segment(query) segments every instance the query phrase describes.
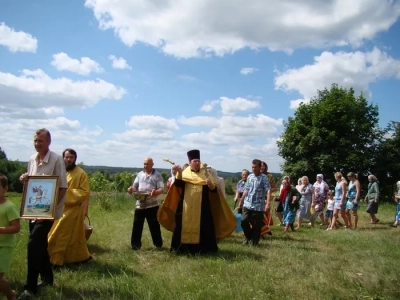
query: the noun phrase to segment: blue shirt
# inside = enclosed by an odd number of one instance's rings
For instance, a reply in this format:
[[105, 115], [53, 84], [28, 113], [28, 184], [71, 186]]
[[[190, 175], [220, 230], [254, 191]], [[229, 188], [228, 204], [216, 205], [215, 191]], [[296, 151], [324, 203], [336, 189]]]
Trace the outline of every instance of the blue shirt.
[[257, 176], [253, 173], [248, 176], [245, 186], [245, 190], [247, 190], [247, 194], [245, 198], [243, 207], [250, 210], [259, 211], [265, 211], [265, 199], [267, 191], [271, 189], [269, 181], [265, 174], [261, 174]]

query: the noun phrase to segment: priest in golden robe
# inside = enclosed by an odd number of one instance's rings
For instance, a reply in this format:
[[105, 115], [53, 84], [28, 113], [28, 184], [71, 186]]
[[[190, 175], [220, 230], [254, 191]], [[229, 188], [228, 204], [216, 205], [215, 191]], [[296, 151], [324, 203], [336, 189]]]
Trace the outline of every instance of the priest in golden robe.
[[83, 203], [88, 199], [90, 194], [88, 176], [84, 170], [76, 165], [77, 154], [75, 150], [71, 149], [67, 149], [63, 152], [63, 156], [66, 167], [67, 175], [68, 189], [65, 198], [63, 216], [61, 219], [55, 221], [48, 235], [48, 251], [51, 263], [57, 266], [61, 266], [65, 264], [86, 262], [91, 259], [88, 249], [85, 236], [85, 231]]
[[183, 171], [179, 165], [172, 167], [176, 173], [176, 178], [158, 212], [158, 220], [161, 225], [168, 230], [173, 232], [171, 246], [171, 250], [178, 253], [195, 254], [202, 254], [216, 252], [218, 251], [217, 241], [228, 236], [234, 231], [237, 222], [224, 197], [218, 186], [217, 181], [212, 174], [207, 172], [207, 167], [200, 162], [200, 150], [192, 150], [187, 153], [189, 162], [189, 166]]

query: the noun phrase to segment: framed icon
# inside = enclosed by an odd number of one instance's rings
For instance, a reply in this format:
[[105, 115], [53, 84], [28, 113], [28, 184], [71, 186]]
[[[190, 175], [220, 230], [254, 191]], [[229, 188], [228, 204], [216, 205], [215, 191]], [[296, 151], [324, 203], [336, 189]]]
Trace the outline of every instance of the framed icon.
[[28, 176], [28, 177], [24, 185], [20, 213], [22, 219], [48, 219], [53, 220], [55, 216], [58, 199], [59, 183], [59, 176], [36, 175], [34, 176]]

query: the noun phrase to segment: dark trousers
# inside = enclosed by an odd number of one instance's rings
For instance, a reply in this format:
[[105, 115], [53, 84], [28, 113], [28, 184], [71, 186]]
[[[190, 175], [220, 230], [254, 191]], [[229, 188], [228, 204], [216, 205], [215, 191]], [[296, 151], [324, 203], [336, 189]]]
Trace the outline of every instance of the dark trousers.
[[27, 281], [24, 288], [35, 294], [36, 294], [37, 290], [38, 279], [39, 273], [42, 281], [49, 284], [53, 284], [53, 273], [48, 252], [48, 234], [54, 222], [49, 220], [45, 220], [40, 222], [34, 222], [30, 221], [29, 225], [30, 233], [27, 249], [27, 258], [28, 268]]
[[261, 233], [262, 228], [264, 224], [263, 220], [264, 212], [260, 211], [256, 211], [250, 210], [246, 208], [243, 208], [242, 213], [241, 227], [242, 227], [245, 237], [245, 238], [255, 246], [258, 245], [260, 239]]
[[158, 248], [161, 248], [163, 244], [161, 233], [160, 225], [157, 219], [157, 213], [160, 206], [155, 206], [157, 207], [153, 207], [145, 209], [136, 209], [134, 215], [133, 226], [131, 238], [131, 245], [132, 249], [140, 249], [142, 245], [141, 241], [144, 224], [145, 218], [148, 224], [154, 246]]

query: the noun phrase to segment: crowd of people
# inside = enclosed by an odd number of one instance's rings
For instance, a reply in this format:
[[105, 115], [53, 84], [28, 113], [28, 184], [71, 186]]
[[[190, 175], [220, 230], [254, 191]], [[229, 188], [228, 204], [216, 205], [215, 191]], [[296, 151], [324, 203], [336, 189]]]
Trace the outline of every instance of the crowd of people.
[[[233, 210], [228, 205], [226, 200], [224, 180], [218, 176], [216, 170], [201, 162], [200, 151], [195, 149], [188, 152], [188, 163], [182, 166], [174, 164], [171, 169], [171, 177], [166, 184], [168, 192], [162, 204], [159, 197], [164, 191], [164, 182], [160, 173], [154, 169], [154, 163], [151, 157], [145, 158], [143, 171], [139, 172], [127, 192], [135, 196], [136, 201], [131, 238], [131, 249], [140, 251], [144, 222], [147, 222], [155, 249], [161, 249], [163, 245], [161, 226], [172, 233], [170, 252], [194, 255], [218, 252], [218, 242], [232, 234], [237, 226], [237, 220], [234, 210], [240, 215], [240, 223], [244, 236], [243, 244], [257, 246], [262, 238], [271, 233], [270, 227], [273, 223], [271, 208], [273, 199], [272, 192], [278, 190], [275, 179], [268, 171], [268, 165], [263, 161], [256, 159], [252, 160], [252, 172], [243, 169], [241, 179], [237, 184]], [[57, 176], [59, 180], [56, 205], [52, 219], [34, 217], [29, 220], [29, 238], [27, 246], [27, 275], [24, 290], [18, 299], [33, 299], [41, 286], [52, 286], [54, 282], [53, 268], [67, 264], [86, 262], [92, 260], [86, 242], [84, 217], [87, 216], [90, 191], [88, 176], [83, 169], [76, 165], [77, 155], [76, 150], [68, 148], [60, 155], [50, 150], [51, 136], [47, 129], [41, 128], [34, 133], [34, 144], [36, 153], [31, 156], [27, 166], [27, 172], [20, 176], [20, 181], [25, 184], [31, 176]], [[318, 174], [314, 184], [310, 184], [309, 179], [305, 176], [298, 180], [298, 184], [294, 186], [287, 175], [283, 178], [276, 201], [276, 215], [285, 232], [293, 231], [302, 226], [303, 220], [310, 220], [309, 226], [314, 226], [317, 219], [330, 230], [337, 228], [339, 211], [346, 228], [358, 228], [358, 211], [361, 198], [361, 188], [356, 176], [351, 172], [347, 174], [348, 182], [339, 171], [335, 176], [337, 183], [335, 189], [331, 191], [322, 174]], [[18, 298], [3, 275], [10, 270], [12, 252], [16, 239], [14, 235], [20, 231], [20, 214], [14, 204], [5, 198], [8, 187], [8, 179], [0, 173], [0, 290], [9, 300]], [[375, 175], [370, 175], [367, 196], [368, 210], [373, 225], [380, 221], [376, 216], [379, 204], [379, 184]], [[397, 182], [398, 192], [395, 196], [395, 200], [398, 204], [393, 227], [397, 227], [400, 221], [400, 181]]]

